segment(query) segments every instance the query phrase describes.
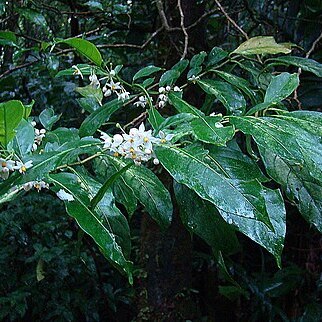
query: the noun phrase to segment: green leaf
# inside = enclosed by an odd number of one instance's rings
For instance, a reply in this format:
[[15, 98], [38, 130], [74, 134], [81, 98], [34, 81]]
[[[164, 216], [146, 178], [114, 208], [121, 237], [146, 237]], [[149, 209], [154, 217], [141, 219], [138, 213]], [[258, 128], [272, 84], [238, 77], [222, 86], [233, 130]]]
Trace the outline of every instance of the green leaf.
[[17, 41], [15, 33], [10, 31], [0, 31], [0, 45], [17, 46]]
[[44, 152], [43, 154], [33, 155], [24, 159], [25, 162], [31, 160], [33, 161], [33, 166], [30, 171], [27, 171], [25, 175], [21, 179], [23, 183], [25, 182], [43, 179], [48, 173], [54, 170], [61, 165], [70, 163], [75, 161], [79, 155], [84, 154], [97, 152], [100, 141], [97, 139], [89, 138], [85, 138], [80, 140], [68, 142], [60, 146], [54, 151], [48, 152]]
[[51, 130], [52, 126], [60, 119], [61, 115], [55, 115], [55, 113], [53, 109], [51, 108], [49, 108], [42, 111], [39, 116], [39, 120], [43, 126], [46, 130]]
[[173, 85], [187, 67], [189, 65], [189, 61], [184, 59], [185, 60], [181, 60], [170, 69], [170, 70], [165, 72], [161, 77], [159, 82], [159, 86]]
[[[154, 173], [150, 170], [144, 167], [133, 167], [128, 169], [125, 173], [121, 175], [133, 191], [136, 197], [155, 221], [163, 228], [169, 227], [172, 217], [172, 212], [173, 208], [169, 192], [166, 189]], [[118, 170], [125, 167], [127, 163], [121, 159], [109, 157], [109, 162], [113, 163]]]
[[19, 156], [21, 158], [23, 158], [28, 155], [31, 151], [34, 141], [35, 135], [34, 128], [30, 123], [23, 119], [22, 119], [16, 131], [17, 132], [12, 142], [12, 146], [15, 151]]
[[7, 147], [8, 143], [12, 140], [15, 135], [15, 130], [19, 124], [22, 119], [23, 119], [25, 110], [23, 105], [20, 101], [16, 100], [12, 100], [0, 104], [0, 143], [5, 147]]
[[198, 80], [198, 85], [207, 93], [213, 95], [224, 105], [227, 110], [228, 114], [232, 114], [239, 115], [244, 113], [246, 107], [246, 103], [245, 99], [238, 89], [233, 87], [231, 84], [225, 82], [212, 80]]
[[95, 98], [91, 97], [83, 98], [85, 97], [77, 99], [77, 101], [81, 108], [86, 111], [90, 113], [91, 113], [100, 108], [101, 108], [101, 106], [97, 101]]
[[223, 118], [219, 116], [212, 117], [208, 116], [204, 116], [204, 113], [200, 111], [196, 108], [189, 104], [173, 93], [169, 93], [169, 98], [174, 107], [181, 113], [190, 113], [197, 117], [190, 121], [191, 128], [195, 137], [201, 141], [218, 145], [225, 145], [228, 140], [232, 139], [235, 132], [233, 126], [224, 127], [220, 122]]
[[195, 68], [201, 66], [203, 63], [207, 55], [207, 53], [203, 51], [193, 56], [190, 62], [190, 66], [191, 68]]
[[[203, 155], [208, 152], [197, 146], [191, 146], [185, 149], [181, 149], [173, 146], [157, 146], [155, 151], [158, 158], [162, 164], [177, 182], [184, 184], [194, 191], [202, 198], [209, 201], [215, 205], [223, 217], [226, 221], [230, 215], [234, 215], [255, 220], [262, 220], [269, 225], [269, 220], [264, 201], [261, 195], [261, 186], [258, 181], [236, 182], [234, 178], [230, 178], [219, 172], [207, 162]], [[229, 202], [227, 202], [227, 196], [229, 196]]]
[[[105, 76], [108, 74], [108, 73], [104, 71], [100, 68], [87, 64], [76, 64], [77, 68], [81, 71], [82, 75], [87, 76], [91, 75], [94, 71], [96, 75]], [[75, 76], [75, 73], [76, 69], [74, 68], [70, 68], [68, 69], [62, 70], [58, 72], [55, 76], [55, 77], [68, 76]]]
[[[137, 207], [137, 200], [135, 195], [132, 189], [122, 175], [121, 177], [120, 175], [119, 180], [113, 182], [112, 187], [115, 196], [117, 201], [118, 202], [124, 205], [129, 215], [132, 216]], [[99, 157], [94, 160], [94, 165], [95, 173], [97, 174], [97, 178], [102, 178], [110, 177], [119, 171], [119, 167], [112, 162], [109, 161], [109, 158]]]
[[286, 72], [284, 72], [277, 76], [274, 76], [271, 81], [266, 91], [264, 102], [268, 102], [277, 103], [283, 100], [292, 94], [294, 91], [299, 85], [299, 77], [297, 73], [293, 74], [290, 74]]
[[312, 73], [319, 77], [322, 77], [322, 64], [321, 64], [316, 61], [315, 60], [301, 57], [291, 56], [280, 56], [282, 57], [278, 57], [271, 59], [267, 60], [269, 61], [273, 61], [272, 65], [276, 63], [273, 62], [281, 63], [285, 65], [292, 65], [298, 67], [302, 68], [301, 69]]
[[84, 97], [87, 98], [91, 98], [95, 100], [101, 105], [102, 100], [103, 98], [103, 94], [101, 89], [93, 86], [92, 85], [88, 85], [84, 87], [76, 87], [76, 89], [74, 89]]
[[243, 43], [236, 49], [231, 53], [234, 54], [247, 55], [264, 54], [277, 54], [282, 53], [287, 54], [291, 52], [291, 50], [288, 45], [282, 44], [277, 44], [273, 36], [259, 36], [251, 38]]
[[134, 164], [131, 163], [129, 164], [128, 164], [123, 168], [117, 172], [112, 175], [112, 176], [108, 178], [97, 192], [95, 196], [93, 198], [91, 202], [91, 208], [93, 208], [94, 209], [104, 196], [106, 192], [117, 179], [129, 168]]
[[140, 70], [134, 75], [133, 80], [134, 81], [140, 78], [147, 77], [161, 70], [162, 70], [162, 68], [151, 65], [152, 66], [148, 66]]
[[148, 120], [151, 125], [153, 129], [156, 129], [160, 127], [161, 123], [165, 120], [159, 112], [155, 107], [151, 107], [148, 111], [149, 118], [148, 119]]
[[117, 100], [119, 99], [115, 99], [113, 100], [108, 102], [90, 114], [83, 122], [80, 127], [79, 132], [81, 137], [86, 136], [88, 136], [94, 134], [97, 130], [99, 128], [106, 122], [108, 121], [112, 114], [122, 107], [122, 106], [124, 102]]
[[[234, 225], [237, 229], [256, 242], [264, 247], [275, 256], [279, 264], [285, 235], [285, 211], [282, 197], [279, 192], [270, 190], [262, 186], [257, 179], [245, 181], [243, 175], [239, 179], [238, 172], [234, 172], [237, 177], [229, 177], [233, 170], [225, 171], [226, 166], [232, 168], [232, 163], [226, 163], [221, 160], [216, 161], [216, 155], [205, 156], [206, 151], [197, 147], [191, 147], [187, 149], [181, 149], [176, 147], [164, 146], [158, 146], [155, 151], [158, 158], [163, 165], [176, 181], [185, 185], [194, 191], [202, 198], [214, 204], [225, 221], [230, 224]], [[218, 148], [213, 146], [213, 150]], [[266, 222], [270, 219], [270, 223]], [[268, 228], [269, 225], [273, 229]]]
[[59, 43], [64, 43], [76, 49], [80, 54], [84, 56], [98, 66], [101, 67], [103, 63], [103, 60], [101, 55], [96, 46], [90, 42], [84, 39], [78, 38], [71, 38], [59, 41]]
[[190, 113], [196, 116], [200, 117], [204, 116], [204, 113], [199, 110], [195, 107], [192, 106], [172, 92], [171, 91], [168, 95], [170, 101], [178, 112], [181, 113]]
[[231, 226], [224, 221], [214, 206], [210, 203], [202, 199], [196, 194], [194, 192], [183, 185], [179, 184], [175, 184], [174, 189], [177, 202], [179, 206], [181, 219], [186, 228], [200, 237], [214, 249], [217, 251], [222, 251], [226, 254], [232, 254], [240, 247], [234, 231]]
[[322, 133], [322, 124], [320, 113], [316, 112], [303, 112], [299, 113], [285, 113], [284, 115], [268, 118], [259, 118], [249, 117], [239, 118], [235, 117], [231, 118], [231, 122], [245, 133], [252, 135], [257, 144], [268, 174], [283, 187], [289, 199], [293, 201], [298, 207], [302, 215], [319, 230], [322, 231], [322, 219], [321, 215], [322, 209], [322, 190], [321, 186], [322, 178], [322, 165], [320, 161], [322, 154], [322, 145], [320, 140]]
[[65, 201], [66, 209], [69, 215], [74, 217], [81, 229], [91, 236], [96, 243], [100, 248], [105, 257], [109, 260], [127, 275], [130, 283], [133, 283], [132, 272], [132, 263], [127, 260], [124, 256], [121, 248], [117, 243], [114, 236], [103, 224], [97, 213], [89, 208], [89, 203], [90, 201], [87, 193], [83, 191], [76, 175], [65, 173], [59, 173], [61, 174], [49, 175], [49, 180], [59, 188], [64, 190], [74, 197], [74, 201]]
[[244, 94], [248, 96], [253, 104], [255, 104], [257, 100], [256, 93], [251, 89], [251, 85], [248, 81], [243, 78], [234, 75], [229, 73], [224, 72], [224, 71], [215, 70], [213, 71], [226, 81], [232, 85], [240, 89]]
[[[99, 216], [103, 224], [115, 237], [116, 242], [120, 245], [124, 254], [126, 258], [129, 258], [131, 251], [131, 241], [130, 230], [128, 222], [126, 218], [116, 206], [115, 203], [115, 198], [112, 192], [112, 189], [108, 189], [102, 198], [96, 206], [94, 210]], [[82, 187], [87, 193], [91, 201], [101, 188], [102, 184], [94, 179], [90, 175], [86, 170], [82, 168], [78, 168], [77, 171], [73, 170], [73, 172], [76, 176]], [[90, 208], [93, 210], [93, 207]]]
[[254, 106], [248, 111], [244, 114], [247, 116], [252, 115], [260, 111], [266, 110], [267, 109], [273, 105], [277, 105], [276, 104], [275, 102], [263, 102], [265, 103], [261, 103]]
[[228, 56], [228, 52], [224, 51], [222, 48], [218, 47], [214, 47], [209, 54], [208, 57], [207, 64], [206, 62], [207, 67], [211, 67], [215, 65], [220, 62]]

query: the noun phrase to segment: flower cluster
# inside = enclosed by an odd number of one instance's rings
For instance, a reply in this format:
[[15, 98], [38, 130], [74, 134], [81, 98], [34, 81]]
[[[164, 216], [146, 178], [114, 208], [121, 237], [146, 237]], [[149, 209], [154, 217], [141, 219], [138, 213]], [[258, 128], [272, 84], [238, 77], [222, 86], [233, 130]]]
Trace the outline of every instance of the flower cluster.
[[31, 181], [24, 184], [23, 185], [23, 189], [26, 191], [28, 191], [32, 189], [33, 188], [35, 188], [38, 192], [43, 189], [49, 189], [49, 184], [41, 180], [42, 181]]
[[[157, 105], [159, 108], [163, 108], [166, 104], [168, 100], [168, 96], [167, 95], [171, 90], [171, 86], [167, 86], [165, 87], [160, 87], [158, 91], [159, 91], [158, 102], [157, 100]], [[181, 92], [182, 91], [179, 86], [174, 86], [173, 91], [177, 92]]]
[[39, 129], [35, 128], [36, 124], [37, 123], [33, 121], [31, 124], [33, 125], [35, 134], [34, 142], [32, 147], [32, 151], [36, 151], [39, 145], [40, 146], [42, 142], [42, 141], [46, 134], [46, 130], [44, 129]]
[[160, 138], [153, 137], [151, 130], [146, 131], [143, 123], [137, 128], [131, 128], [128, 135], [124, 132], [121, 136], [121, 134], [116, 134], [112, 137], [105, 133], [102, 133], [101, 138], [104, 143], [104, 148], [109, 150], [114, 156], [121, 156], [125, 158], [131, 159], [138, 165], [151, 159], [153, 159], [154, 164], [159, 164], [159, 161], [155, 157], [153, 145], [163, 143], [172, 139], [173, 135], [169, 135], [165, 136], [163, 132], [159, 133]]
[[0, 158], [0, 177], [5, 180], [9, 177], [10, 172], [14, 172], [16, 170], [23, 174], [31, 167], [32, 167], [33, 163], [31, 160], [24, 163], [20, 161], [16, 161], [11, 159], [8, 159]]
[[[129, 99], [130, 94], [123, 86], [120, 82], [115, 82], [114, 79], [116, 75], [116, 71], [112, 69], [108, 72], [108, 76], [100, 79], [98, 79], [97, 75], [96, 75], [94, 70], [91, 71], [91, 75], [89, 77], [90, 85], [94, 88], [98, 89], [102, 86], [101, 85], [100, 81], [107, 80], [105, 84], [102, 88], [103, 93], [104, 97], [108, 97], [115, 93], [117, 95], [118, 99], [123, 101]], [[75, 70], [74, 73], [76, 75], [80, 75], [83, 80], [84, 77], [80, 69], [75, 65], [71, 66]]]

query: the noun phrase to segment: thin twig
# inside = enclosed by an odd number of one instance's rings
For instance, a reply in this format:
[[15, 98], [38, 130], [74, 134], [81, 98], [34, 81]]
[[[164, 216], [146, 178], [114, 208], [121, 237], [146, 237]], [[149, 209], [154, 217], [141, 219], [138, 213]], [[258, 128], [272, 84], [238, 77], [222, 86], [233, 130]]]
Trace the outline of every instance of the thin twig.
[[246, 32], [230, 17], [221, 4], [218, 0], [215, 0], [215, 2], [220, 10], [224, 15], [226, 18], [239, 32], [248, 40], [249, 38]]
[[[305, 58], [309, 58], [309, 57], [314, 50], [317, 45], [322, 39], [322, 31], [320, 34], [312, 44], [312, 45], [308, 51], [305, 56]], [[301, 101], [298, 98], [298, 87], [297, 87], [294, 92], [293, 99], [296, 101], [298, 105], [298, 109], [302, 109]], [[302, 72], [302, 70], [299, 66], [298, 71], [297, 73], [298, 75], [299, 78]]]
[[181, 6], [181, 0], [178, 0], [178, 7], [180, 14], [180, 23], [182, 30], [182, 31], [184, 35], [184, 49], [183, 53], [181, 57], [181, 60], [185, 58], [187, 54], [188, 48], [189, 37], [186, 29], [184, 25], [184, 13]]
[[15, 67], [11, 69], [9, 69], [3, 73], [1, 74], [0, 75], [0, 79], [18, 70], [25, 68], [34, 64], [38, 62], [40, 60], [36, 60], [31, 62], [25, 63], [23, 64]]

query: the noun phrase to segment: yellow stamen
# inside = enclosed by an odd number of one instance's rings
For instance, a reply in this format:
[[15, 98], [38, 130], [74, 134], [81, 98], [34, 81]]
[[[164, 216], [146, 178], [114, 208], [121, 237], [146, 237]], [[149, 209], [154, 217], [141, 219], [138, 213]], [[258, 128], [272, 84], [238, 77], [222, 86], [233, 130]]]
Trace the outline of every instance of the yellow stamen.
[[26, 172], [27, 168], [23, 165], [20, 169], [22, 172]]
[[149, 138], [146, 137], [142, 140], [146, 143], [149, 141]]
[[116, 157], [120, 156], [119, 155], [119, 153], [118, 152], [114, 152], [113, 156]]
[[166, 140], [165, 139], [161, 139], [161, 143], [166, 143]]
[[7, 163], [6, 162], [2, 162], [1, 166], [2, 164], [2, 167], [6, 167], [7, 165]]

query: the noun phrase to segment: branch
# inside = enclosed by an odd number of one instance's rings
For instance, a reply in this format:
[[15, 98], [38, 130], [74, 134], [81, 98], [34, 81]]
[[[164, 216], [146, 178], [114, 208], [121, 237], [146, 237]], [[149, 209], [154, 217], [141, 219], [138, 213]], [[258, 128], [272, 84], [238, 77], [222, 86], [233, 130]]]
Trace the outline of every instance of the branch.
[[180, 14], [180, 23], [182, 30], [182, 31], [184, 35], [184, 49], [183, 53], [181, 57], [181, 60], [184, 59], [187, 54], [188, 48], [189, 37], [186, 29], [184, 25], [184, 14], [181, 5], [181, 0], [178, 0], [178, 6]]
[[162, 24], [165, 29], [165, 30], [169, 31], [171, 29], [168, 23], [167, 18], [164, 11], [163, 6], [162, 0], [156, 0], [156, 4]]
[[311, 47], [307, 53], [306, 54], [305, 58], [309, 58], [309, 57], [313, 51], [314, 51], [316, 46], [322, 39], [322, 32], [321, 32], [317, 39], [314, 41]]
[[1, 74], [0, 75], [0, 79], [18, 70], [25, 68], [34, 64], [40, 60], [36, 60], [31, 62], [25, 63], [23, 64], [15, 67], [11, 69], [9, 69], [3, 73]]
[[248, 40], [249, 38], [246, 32], [231, 18], [222, 6], [220, 2], [217, 0], [215, 0], [215, 2], [220, 10], [224, 15], [229, 22], [246, 38]]

